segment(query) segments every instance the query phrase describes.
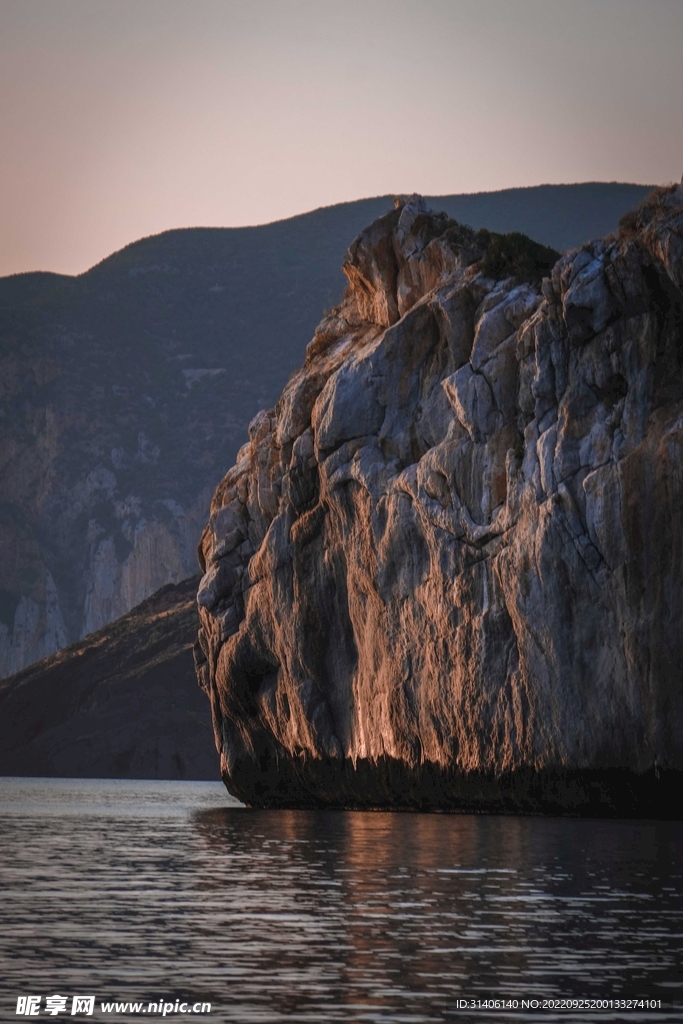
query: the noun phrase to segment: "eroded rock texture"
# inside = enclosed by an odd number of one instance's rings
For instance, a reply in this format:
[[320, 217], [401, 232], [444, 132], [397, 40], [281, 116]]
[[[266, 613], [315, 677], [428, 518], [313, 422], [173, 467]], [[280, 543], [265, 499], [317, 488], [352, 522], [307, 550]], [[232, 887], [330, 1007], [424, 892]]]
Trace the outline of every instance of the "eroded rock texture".
[[[341, 256], [350, 238], [390, 204], [387, 196], [340, 204], [258, 228], [180, 228], [134, 242], [77, 277], [40, 272], [0, 277], [0, 680], [118, 619], [165, 584], [185, 579], [196, 570], [195, 552], [215, 485], [233, 461], [255, 411], [275, 401], [292, 370], [299, 366], [322, 307], [342, 293]], [[610, 230], [648, 192], [648, 187], [610, 182], [536, 187], [438, 199], [456, 217], [498, 230], [523, 230], [563, 249]]]
[[230, 792], [253, 805], [325, 805], [681, 814], [676, 789], [683, 764], [683, 187], [660, 190], [624, 224], [621, 234], [564, 255], [541, 284], [491, 276], [491, 241], [428, 211], [416, 196], [378, 220], [353, 242], [343, 267], [350, 282], [345, 301], [324, 319], [276, 406], [251, 422], [249, 442], [217, 490], [200, 548], [205, 571], [198, 595], [202, 624], [195, 654], [200, 682], [210, 697], [223, 777]]

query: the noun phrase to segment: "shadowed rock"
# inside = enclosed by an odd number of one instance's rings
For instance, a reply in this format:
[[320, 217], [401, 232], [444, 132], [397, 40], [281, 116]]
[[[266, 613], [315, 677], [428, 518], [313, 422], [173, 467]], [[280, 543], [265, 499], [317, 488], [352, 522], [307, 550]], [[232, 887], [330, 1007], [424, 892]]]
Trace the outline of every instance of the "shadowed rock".
[[68, 648], [0, 683], [0, 775], [177, 779], [215, 779], [219, 772], [211, 746], [211, 725], [206, 703], [195, 685], [191, 648], [197, 629], [196, 593], [197, 577], [164, 588], [122, 618]]
[[359, 235], [343, 263], [350, 284], [343, 302], [320, 323], [300, 371], [292, 377], [275, 408], [257, 415], [235, 465], [218, 487], [199, 550], [205, 574], [199, 589], [201, 628], [195, 655], [200, 682], [210, 699], [223, 776], [229, 791], [252, 805], [394, 807], [681, 815], [677, 791], [683, 759], [683, 187], [658, 190], [623, 226], [620, 235], [586, 245], [559, 258], [517, 235], [501, 241], [427, 212], [419, 197], [412, 197]]

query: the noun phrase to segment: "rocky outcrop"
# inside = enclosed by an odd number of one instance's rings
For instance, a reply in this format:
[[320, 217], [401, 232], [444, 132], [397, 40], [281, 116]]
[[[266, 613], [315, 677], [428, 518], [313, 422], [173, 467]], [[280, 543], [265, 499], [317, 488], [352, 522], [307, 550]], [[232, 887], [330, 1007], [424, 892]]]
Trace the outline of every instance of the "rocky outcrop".
[[230, 792], [253, 805], [372, 806], [679, 815], [683, 756], [683, 187], [659, 190], [623, 224], [620, 234], [569, 252], [543, 273], [548, 254], [521, 237], [479, 235], [428, 212], [416, 196], [377, 221], [352, 244], [343, 267], [350, 282], [345, 299], [318, 327], [301, 370], [291, 379], [274, 409], [258, 414], [235, 464], [217, 489], [199, 550], [204, 572], [198, 595], [202, 623], [195, 655], [199, 679], [210, 699], [223, 777]]
[[[122, 615], [166, 583], [180, 581], [196, 570], [195, 552], [215, 485], [233, 461], [255, 411], [275, 401], [292, 370], [299, 366], [322, 307], [335, 301], [344, 287], [338, 263], [349, 238], [386, 207], [386, 196], [331, 207], [262, 227], [234, 229], [182, 229], [137, 241], [77, 278], [35, 272], [0, 279], [0, 678], [11, 674]], [[468, 196], [441, 197], [439, 203], [462, 219], [503, 230], [538, 228], [556, 247], [576, 244], [612, 225], [643, 196], [644, 185], [594, 184], [543, 187]]]
[[196, 590], [197, 576], [175, 585], [168, 585], [126, 615], [74, 645], [0, 683], [0, 775], [103, 778], [215, 779], [219, 774], [212, 746], [209, 708], [195, 684], [192, 650], [197, 628]]

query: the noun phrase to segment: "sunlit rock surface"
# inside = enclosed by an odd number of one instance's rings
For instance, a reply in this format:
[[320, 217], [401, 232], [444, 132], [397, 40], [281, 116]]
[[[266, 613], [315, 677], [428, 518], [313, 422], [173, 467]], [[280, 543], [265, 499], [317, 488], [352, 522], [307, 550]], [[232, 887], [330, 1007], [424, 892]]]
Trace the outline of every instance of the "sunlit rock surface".
[[[0, 277], [0, 679], [19, 671], [123, 615], [167, 583], [177, 583], [196, 571], [195, 553], [216, 484], [233, 461], [254, 413], [275, 401], [292, 371], [299, 365], [322, 308], [335, 302], [343, 289], [340, 260], [350, 238], [391, 204], [387, 196], [340, 204], [261, 227], [177, 229], [136, 241], [77, 277], [39, 272]], [[648, 187], [610, 182], [536, 187], [437, 199], [440, 207], [468, 223], [503, 231], [522, 230], [561, 249], [614, 229], [621, 215], [645, 197]]]
[[661, 190], [624, 222], [620, 234], [567, 253], [542, 275], [495, 256], [495, 241], [427, 212], [418, 196], [400, 204], [355, 240], [346, 256], [347, 295], [318, 327], [301, 370], [291, 378], [275, 408], [258, 414], [235, 464], [217, 489], [200, 548], [205, 570], [198, 596], [202, 624], [195, 654], [200, 683], [210, 697], [223, 777], [230, 792], [252, 805], [365, 806], [680, 815], [679, 772], [683, 768], [683, 187]]

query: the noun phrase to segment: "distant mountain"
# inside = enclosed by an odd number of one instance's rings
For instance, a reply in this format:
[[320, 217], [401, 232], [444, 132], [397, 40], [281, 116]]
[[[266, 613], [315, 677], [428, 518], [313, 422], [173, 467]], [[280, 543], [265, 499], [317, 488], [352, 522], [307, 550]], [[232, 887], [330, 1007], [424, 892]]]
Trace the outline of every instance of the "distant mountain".
[[176, 585], [166, 586], [127, 615], [67, 649], [0, 683], [0, 774], [31, 776], [218, 779], [218, 757], [214, 745], [209, 706], [196, 681], [191, 648], [198, 629], [196, 594], [198, 576]]
[[[338, 302], [345, 284], [339, 266], [352, 237], [391, 205], [389, 196], [333, 206], [262, 227], [182, 229], [137, 241], [76, 278], [39, 272], [0, 279], [0, 677], [6, 676], [113, 621], [166, 583], [179, 581], [196, 571], [195, 547], [214, 487], [246, 438], [247, 424], [259, 409], [272, 405], [290, 373], [301, 363], [304, 350], [324, 309]], [[431, 198], [430, 205], [463, 222], [504, 232], [522, 231], [558, 250], [614, 230], [621, 215], [642, 200], [649, 186], [594, 183]]]

